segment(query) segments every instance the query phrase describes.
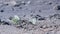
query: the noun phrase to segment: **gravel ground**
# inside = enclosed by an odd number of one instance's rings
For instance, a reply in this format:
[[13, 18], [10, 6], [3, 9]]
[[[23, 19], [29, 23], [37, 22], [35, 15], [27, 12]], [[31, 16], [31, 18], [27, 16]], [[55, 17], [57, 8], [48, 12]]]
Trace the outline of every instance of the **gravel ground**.
[[[60, 32], [60, 0], [0, 0], [0, 34], [59, 34]], [[17, 20], [14, 21], [14, 16], [17, 17]], [[13, 20], [13, 21], [12, 22], [12, 20]], [[15, 23], [16, 22], [18, 23]]]

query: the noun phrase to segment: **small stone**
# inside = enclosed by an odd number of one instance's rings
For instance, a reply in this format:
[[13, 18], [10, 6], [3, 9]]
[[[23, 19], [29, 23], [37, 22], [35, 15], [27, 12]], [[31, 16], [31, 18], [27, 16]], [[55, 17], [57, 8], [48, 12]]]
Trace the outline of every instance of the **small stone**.
[[40, 15], [36, 15], [36, 16], [41, 17]]
[[38, 11], [41, 12], [41, 10]]
[[60, 10], [60, 6], [57, 6], [57, 10]]
[[60, 10], [60, 5], [58, 5], [54, 7], [54, 9], [59, 10]]
[[31, 24], [36, 24], [37, 21], [36, 18], [32, 18], [28, 20], [31, 22], [33, 23]]
[[43, 28], [43, 26], [40, 26], [40, 28]]
[[48, 4], [48, 5], [52, 5], [53, 3], [49, 1]]
[[0, 18], [0, 25], [2, 23]]
[[53, 4], [51, 3], [50, 1], [49, 5]]
[[22, 9], [22, 7], [19, 7], [19, 9]]
[[10, 4], [4, 4], [4, 6], [8, 6]]
[[1, 21], [2, 25], [11, 25], [9, 22]]
[[4, 10], [1, 10], [0, 12], [4, 12]]
[[11, 25], [7, 22], [6, 22], [4, 23], [2, 24], [4, 25]]
[[9, 20], [12, 20], [13, 17], [9, 17]]
[[58, 26], [58, 25], [54, 25], [54, 26], [57, 30]]
[[26, 17], [26, 15], [22, 16], [25, 17]]
[[8, 5], [10, 4], [5, 4]]
[[1, 18], [0, 21], [1, 23]]
[[54, 18], [60, 19], [60, 14], [55, 14], [49, 17], [51, 18], [49, 19]]
[[40, 18], [37, 20], [45, 20], [45, 18]]
[[21, 25], [19, 26], [16, 27], [18, 28], [23, 28], [23, 26]]
[[58, 19], [60, 19], [59, 17]]
[[24, 3], [21, 4], [26, 5], [25, 1]]
[[42, 16], [39, 15], [36, 15], [35, 17], [36, 19]]
[[34, 14], [31, 14], [31, 18], [33, 15]]

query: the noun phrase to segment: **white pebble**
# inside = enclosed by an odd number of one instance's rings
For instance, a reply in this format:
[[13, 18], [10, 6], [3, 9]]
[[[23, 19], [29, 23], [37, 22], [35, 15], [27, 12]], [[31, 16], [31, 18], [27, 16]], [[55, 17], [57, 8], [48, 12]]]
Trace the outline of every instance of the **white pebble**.
[[36, 24], [37, 21], [36, 18], [33, 18], [28, 21], [32, 22], [32, 24]]

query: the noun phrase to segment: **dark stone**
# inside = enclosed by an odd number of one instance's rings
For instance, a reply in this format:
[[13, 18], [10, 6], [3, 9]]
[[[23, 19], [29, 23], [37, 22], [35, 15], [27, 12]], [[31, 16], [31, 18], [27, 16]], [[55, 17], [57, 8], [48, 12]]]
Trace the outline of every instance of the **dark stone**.
[[37, 20], [45, 20], [45, 18], [40, 18]]
[[12, 25], [7, 22], [3, 21], [2, 21], [3, 25]]
[[49, 5], [52, 5], [52, 2], [50, 2]]
[[37, 18], [39, 17], [35, 16], [36, 19], [39, 19]]
[[18, 27], [23, 28], [22, 24], [21, 26]]
[[1, 23], [1, 18], [0, 21], [0, 26], [2, 22]]
[[22, 22], [27, 22], [24, 20], [22, 20]]
[[42, 16], [39, 15], [36, 15], [35, 18], [37, 19]]
[[29, 15], [32, 17], [33, 15], [34, 14]]
[[22, 9], [22, 7], [19, 7], [19, 9]]
[[60, 19], [59, 17], [58, 19]]
[[54, 17], [57, 17], [55, 18], [60, 19], [60, 14], [55, 14]]
[[23, 26], [21, 25], [19, 26], [16, 27], [18, 28], [23, 28]]
[[41, 10], [38, 11], [41, 12]]
[[53, 14], [55, 15], [51, 15], [50, 18], [50, 19], [54, 17], [55, 18], [60, 19], [60, 14]]
[[1, 18], [0, 21], [1, 23]]
[[7, 22], [6, 22], [2, 25], [11, 25]]
[[5, 4], [8, 5], [10, 4]]
[[58, 25], [54, 25], [54, 26], [57, 30], [58, 26]]
[[36, 16], [41, 17], [40, 15], [36, 15]]
[[14, 8], [12, 8], [12, 11], [14, 11]]
[[51, 19], [53, 16], [48, 17]]
[[49, 27], [52, 28], [52, 26]]
[[25, 26], [24, 29], [27, 29]]
[[0, 12], [4, 12], [4, 10], [1, 10]]
[[12, 20], [13, 17], [9, 17], [9, 20]]
[[40, 26], [40, 28], [43, 28], [43, 26]]
[[10, 4], [6, 3], [8, 4], [4, 4], [1, 6], [8, 6]]
[[42, 27], [45, 25], [43, 25], [41, 26], [39, 27], [45, 29], [50, 28], [48, 26]]
[[32, 22], [29, 22], [29, 24], [32, 24]]
[[57, 10], [60, 10], [60, 6], [57, 6]]
[[26, 5], [26, 3], [21, 3], [24, 5]]
[[25, 17], [27, 15], [22, 16]]
[[10, 4], [4, 4], [4, 6], [8, 6]]
[[54, 14], [53, 16], [55, 17], [59, 15], [60, 14]]

